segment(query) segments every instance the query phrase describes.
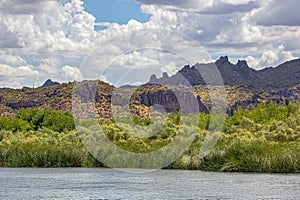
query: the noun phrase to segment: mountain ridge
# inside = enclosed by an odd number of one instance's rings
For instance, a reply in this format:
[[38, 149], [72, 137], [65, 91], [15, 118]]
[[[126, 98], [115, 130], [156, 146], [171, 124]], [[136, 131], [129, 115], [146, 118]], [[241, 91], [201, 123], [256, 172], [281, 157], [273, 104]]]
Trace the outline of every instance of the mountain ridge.
[[188, 85], [192, 86], [201, 85], [206, 85], [204, 79], [199, 72], [204, 69], [208, 69], [211, 65], [215, 65], [220, 73], [224, 83], [224, 85], [234, 86], [235, 85], [246, 85], [251, 91], [256, 92], [264, 91], [269, 92], [275, 90], [287, 89], [288, 87], [292, 87], [300, 84], [300, 59], [296, 59], [282, 63], [276, 67], [271, 67], [260, 70], [256, 70], [249, 67], [247, 61], [243, 60], [239, 60], [236, 64], [229, 62], [228, 56], [221, 56], [217, 61], [213, 63], [203, 64], [198, 64], [198, 63], [193, 66], [186, 65], [181, 69], [174, 75], [170, 77], [166, 75], [160, 78], [157, 78], [156, 75], [152, 75], [150, 81], [147, 83], [152, 83], [168, 85]]

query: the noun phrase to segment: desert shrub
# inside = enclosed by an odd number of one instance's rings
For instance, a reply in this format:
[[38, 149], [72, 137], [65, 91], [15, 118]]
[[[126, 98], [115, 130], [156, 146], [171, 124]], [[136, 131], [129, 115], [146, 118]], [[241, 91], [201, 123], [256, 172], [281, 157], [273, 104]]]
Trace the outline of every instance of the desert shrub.
[[29, 123], [31, 127], [31, 129], [36, 130], [40, 129], [42, 127], [46, 127], [54, 131], [60, 132], [73, 130], [75, 129], [74, 120], [72, 114], [68, 112], [54, 111], [47, 110], [31, 109], [21, 109], [16, 115], [15, 119], [20, 119]]
[[20, 119], [17, 118], [11, 119], [3, 117], [0, 117], [0, 130], [4, 130], [16, 132], [19, 131], [26, 131], [31, 130], [31, 126], [30, 125], [27, 121]]
[[68, 112], [62, 113], [64, 112], [56, 111], [52, 111], [50, 112], [46, 112], [43, 119], [42, 126], [44, 126], [54, 131], [59, 132], [74, 130], [75, 128], [74, 120], [72, 114]]

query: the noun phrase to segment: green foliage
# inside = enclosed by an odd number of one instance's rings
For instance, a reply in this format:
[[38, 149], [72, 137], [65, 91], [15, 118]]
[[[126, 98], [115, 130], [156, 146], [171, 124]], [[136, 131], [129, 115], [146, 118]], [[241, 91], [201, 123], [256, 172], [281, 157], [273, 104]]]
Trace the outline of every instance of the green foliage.
[[41, 128], [41, 127], [45, 127], [50, 129], [54, 131], [60, 132], [73, 130], [75, 129], [74, 120], [72, 114], [68, 112], [62, 113], [64, 112], [54, 110], [54, 111], [45, 110], [33, 109], [21, 109], [17, 114], [15, 118], [16, 119], [20, 119], [25, 121], [29, 123], [31, 127], [31, 130], [37, 130]]
[[210, 123], [211, 118], [211, 114], [200, 113], [200, 117], [199, 126], [200, 129], [208, 130]]
[[44, 115], [44, 119], [42, 123], [42, 126], [46, 127], [54, 131], [60, 132], [74, 130], [75, 128], [73, 117], [70, 113], [67, 112], [63, 113], [59, 111], [51, 111], [53, 112], [48, 112]]
[[[300, 172], [300, 113], [298, 104], [291, 103], [287, 106], [277, 105], [271, 102], [267, 105], [260, 104], [252, 110], [238, 109], [232, 117], [226, 116], [224, 127], [215, 148], [203, 158], [199, 158], [199, 151], [207, 134], [212, 135], [221, 128], [224, 116], [220, 114], [215, 115], [200, 113], [196, 115], [182, 116], [180, 112], [169, 115], [166, 121], [158, 121], [124, 118], [117, 119], [111, 122], [100, 122], [101, 128], [108, 139], [120, 148], [130, 152], [141, 153], [152, 152], [168, 145], [172, 140], [198, 132], [190, 148], [181, 157], [166, 168], [179, 169], [196, 169], [212, 171], [257, 172], [281, 173], [290, 172]], [[101, 140], [103, 136], [98, 136], [98, 122], [89, 120], [77, 122], [78, 126], [89, 128], [90, 133], [78, 137], [71, 114], [58, 111], [45, 111], [34, 109], [32, 110], [20, 110], [14, 119], [0, 118], [0, 167], [98, 167], [103, 165], [90, 155], [81, 143], [81, 139], [87, 139], [92, 141]], [[112, 151], [108, 159], [115, 159]], [[178, 146], [182, 142], [178, 139]], [[104, 151], [110, 151], [107, 149], [100, 149]], [[118, 157], [119, 162], [123, 160]]]
[[31, 129], [31, 128], [30, 124], [26, 121], [21, 119], [16, 118], [12, 119], [4, 118], [5, 117], [0, 117], [0, 130], [5, 130], [14, 132], [21, 131], [27, 131]]
[[240, 126], [244, 123], [245, 119], [247, 119], [257, 124], [267, 125], [273, 122], [274, 121], [286, 121], [290, 116], [297, 115], [299, 112], [299, 105], [291, 102], [288, 106], [278, 105], [277, 106], [274, 102], [270, 102], [270, 103], [266, 105], [264, 104], [260, 104], [255, 108], [252, 110], [245, 110], [240, 108], [236, 111], [235, 111], [233, 116], [231, 117], [227, 116], [226, 119], [223, 129], [224, 132], [226, 133], [230, 132], [230, 128], [233, 126]]
[[233, 141], [224, 146], [218, 147], [212, 152], [207, 156], [201, 160], [201, 164], [199, 169], [205, 170], [209, 170], [231, 172], [240, 172], [277, 173], [300, 172], [300, 161], [299, 163], [300, 149], [299, 143], [279, 143], [269, 142], [251, 141], [247, 142], [237, 141]]
[[20, 132], [14, 133], [7, 131], [0, 131], [0, 167], [102, 167], [104, 166], [90, 155], [81, 143], [76, 131], [70, 131], [63, 134], [44, 128], [37, 131]]

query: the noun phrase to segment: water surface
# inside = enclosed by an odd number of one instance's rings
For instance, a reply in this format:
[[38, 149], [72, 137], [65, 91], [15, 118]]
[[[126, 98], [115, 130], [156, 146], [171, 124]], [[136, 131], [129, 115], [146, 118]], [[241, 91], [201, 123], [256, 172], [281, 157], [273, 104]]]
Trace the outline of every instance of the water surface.
[[140, 173], [134, 173], [122, 172], [111, 169], [59, 168], [61, 169], [14, 169], [0, 168], [0, 199], [104, 199], [144, 199], [148, 200], [159, 199], [241, 199], [299, 199], [300, 195], [300, 175], [258, 174], [218, 173], [195, 171], [162, 170], [149, 173], [143, 170], [139, 170]]

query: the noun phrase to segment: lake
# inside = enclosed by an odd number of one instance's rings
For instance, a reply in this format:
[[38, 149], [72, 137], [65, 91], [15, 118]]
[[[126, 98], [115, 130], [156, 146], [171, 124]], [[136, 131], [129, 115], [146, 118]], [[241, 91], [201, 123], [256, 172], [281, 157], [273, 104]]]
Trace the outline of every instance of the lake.
[[148, 200], [161, 199], [229, 199], [299, 199], [300, 195], [300, 175], [260, 174], [218, 173], [196, 171], [162, 170], [150, 172], [146, 170], [133, 170], [134, 173], [102, 168], [97, 169], [75, 168], [45, 169], [14, 169], [0, 168], [0, 199], [88, 199], [144, 199]]

